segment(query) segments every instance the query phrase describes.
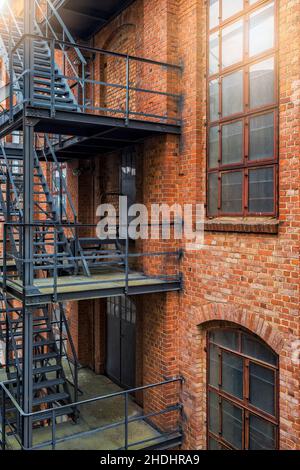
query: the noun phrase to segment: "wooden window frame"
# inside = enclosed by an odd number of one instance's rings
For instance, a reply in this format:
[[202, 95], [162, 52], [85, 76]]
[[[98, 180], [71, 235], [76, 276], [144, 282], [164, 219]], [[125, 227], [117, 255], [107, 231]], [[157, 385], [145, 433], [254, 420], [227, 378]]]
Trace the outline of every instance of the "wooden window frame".
[[[249, 420], [250, 414], [255, 416], [271, 424], [275, 427], [275, 450], [279, 449], [279, 362], [278, 355], [276, 365], [271, 364], [247, 355], [242, 352], [242, 335], [247, 335], [257, 340], [265, 347], [271, 349], [262, 341], [242, 329], [229, 327], [219, 328], [210, 328], [207, 332], [207, 389], [206, 393], [207, 425], [207, 447], [209, 450], [209, 439], [212, 438], [221, 446], [229, 450], [249, 450], [250, 430]], [[210, 417], [209, 396], [210, 391], [218, 396], [219, 405], [219, 416], [220, 430], [222, 427], [222, 400], [226, 401], [242, 410], [242, 449], [237, 449], [231, 444], [226, 441], [220, 434], [218, 436], [209, 430]], [[250, 388], [250, 363], [257, 364], [273, 371], [274, 373], [274, 406], [275, 414], [271, 415], [264, 411], [256, 407], [249, 402]], [[243, 398], [240, 399], [221, 389], [222, 385], [222, 354], [224, 351], [242, 358], [243, 364]], [[210, 338], [211, 331], [233, 331], [239, 334], [239, 340], [238, 351], [214, 343]], [[210, 345], [214, 345], [218, 349], [219, 379], [218, 388], [210, 384]], [[275, 356], [277, 355], [272, 351]]]
[[[207, 112], [208, 120], [207, 131], [206, 172], [206, 207], [207, 217], [212, 218], [223, 216], [239, 217], [252, 216], [258, 217], [263, 216], [270, 216], [274, 217], [278, 215], [279, 195], [278, 181], [279, 139], [279, 119], [278, 112], [279, 94], [278, 71], [278, 0], [259, 0], [252, 5], [249, 4], [249, 0], [244, 0], [244, 10], [221, 22], [222, 14], [222, 0], [219, 0], [220, 18], [219, 25], [209, 30], [209, 1], [207, 11]], [[249, 190], [248, 175], [249, 169], [256, 169], [270, 166], [274, 167], [274, 210], [270, 212], [249, 212]], [[252, 57], [249, 56], [249, 20], [251, 14], [274, 2], [274, 47]], [[274, 57], [274, 102], [254, 109], [250, 109], [250, 91], [249, 68], [253, 65]], [[249, 119], [253, 117], [274, 113], [274, 152], [273, 157], [249, 161], [250, 140]], [[222, 60], [222, 29], [242, 19], [244, 23], [244, 43], [243, 60], [222, 70], [221, 66]], [[243, 170], [242, 211], [239, 213], [222, 211], [222, 198], [221, 177], [223, 172], [236, 170]], [[222, 113], [222, 78], [241, 70], [243, 74], [243, 111], [223, 118]], [[222, 165], [222, 136], [221, 131], [223, 126], [238, 121], [243, 121], [243, 157], [242, 162]], [[219, 126], [219, 156], [218, 165], [212, 169], [209, 165], [209, 140], [210, 128]], [[209, 75], [209, 62], [210, 58], [209, 49], [210, 35], [219, 32], [219, 72]], [[209, 214], [209, 203], [208, 178], [210, 173], [218, 173], [218, 209], [216, 214]], [[217, 80], [219, 88], [219, 120], [210, 121], [210, 107], [209, 84], [213, 80]]]

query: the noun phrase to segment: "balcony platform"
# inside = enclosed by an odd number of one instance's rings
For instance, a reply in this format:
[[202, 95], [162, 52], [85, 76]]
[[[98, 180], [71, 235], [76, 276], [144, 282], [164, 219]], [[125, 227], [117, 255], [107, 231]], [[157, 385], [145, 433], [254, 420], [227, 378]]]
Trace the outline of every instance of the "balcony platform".
[[[98, 401], [82, 405], [79, 410], [80, 414], [76, 425], [70, 420], [56, 423], [56, 450], [118, 450], [124, 445], [124, 424], [110, 429], [109, 426], [124, 420], [124, 397], [117, 396], [103, 401]], [[178, 447], [182, 441], [182, 437], [178, 432], [171, 433], [167, 437], [156, 429], [146, 420], [142, 419], [143, 415], [143, 410], [136, 402], [133, 396], [129, 396], [128, 417], [132, 419], [140, 417], [141, 419], [129, 424], [129, 445], [131, 450], [170, 448]], [[121, 392], [121, 388], [104, 375], [97, 375], [91, 370], [87, 368], [81, 368], [78, 373], [79, 386], [83, 393], [79, 400], [89, 400], [96, 397]], [[52, 450], [51, 439], [51, 425], [33, 429], [33, 446], [40, 450]], [[7, 450], [20, 450], [20, 446], [15, 437], [12, 435], [7, 438]], [[66, 362], [63, 362], [66, 375], [71, 379]], [[5, 372], [0, 370], [0, 380], [6, 381]], [[100, 430], [106, 425], [107, 429]], [[139, 443], [144, 440], [143, 444]]]
[[[76, 158], [92, 158], [90, 156], [108, 153], [141, 141], [147, 137], [156, 135], [169, 134], [181, 135], [181, 126], [177, 121], [173, 124], [164, 123], [147, 120], [141, 120], [131, 119], [127, 122], [123, 117], [114, 117], [105, 115], [84, 113], [73, 111], [56, 110], [55, 116], [51, 116], [50, 109], [36, 106], [29, 106], [24, 109], [26, 119], [34, 128], [35, 132], [73, 136], [72, 139], [66, 140], [64, 144], [54, 148], [57, 153], [57, 157], [61, 159]], [[17, 130], [22, 130], [23, 120], [23, 110], [21, 109], [15, 111], [13, 122], [9, 122], [8, 117], [2, 116], [2, 120], [0, 124], [0, 138], [4, 137], [10, 133]]]
[[[57, 288], [55, 289], [53, 278], [35, 279], [34, 284], [34, 288], [27, 292], [26, 299], [27, 305], [34, 305], [75, 300], [81, 300], [101, 298], [124, 295], [126, 283], [124, 270], [108, 269], [103, 268], [89, 277], [83, 275], [61, 276], [57, 278]], [[133, 272], [131, 271], [128, 278], [128, 290], [127, 295], [132, 295], [157, 293], [181, 290], [181, 280], [178, 276], [152, 277], [139, 272]], [[6, 280], [6, 288], [8, 293], [17, 299], [22, 300], [22, 280], [10, 280]], [[3, 278], [0, 276], [0, 287], [3, 287]]]

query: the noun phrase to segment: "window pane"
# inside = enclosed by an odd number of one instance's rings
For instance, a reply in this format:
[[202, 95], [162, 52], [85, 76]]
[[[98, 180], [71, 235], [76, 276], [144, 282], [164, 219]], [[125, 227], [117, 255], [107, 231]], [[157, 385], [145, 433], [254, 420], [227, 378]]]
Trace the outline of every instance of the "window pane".
[[243, 398], [243, 362], [242, 358], [233, 354], [222, 351], [222, 390], [232, 395], [241, 399]]
[[275, 99], [274, 94], [274, 58], [270, 58], [262, 62], [255, 64], [250, 67], [250, 72], [249, 76], [250, 82], [250, 107], [251, 109], [263, 106], [274, 103]]
[[237, 113], [243, 112], [243, 70], [232, 73], [226, 76], [222, 80], [222, 113], [224, 117]]
[[242, 410], [223, 399], [222, 404], [222, 435], [225, 440], [236, 448], [241, 450], [242, 446]]
[[254, 363], [250, 363], [249, 371], [250, 375], [250, 395], [249, 399], [251, 404], [256, 407], [272, 415], [275, 415], [275, 401], [274, 397], [275, 385], [275, 375], [274, 371], [267, 368]]
[[272, 450], [276, 449], [276, 430], [275, 426], [268, 422], [254, 415], [250, 415], [249, 424], [249, 450]]
[[213, 121], [218, 119], [219, 117], [219, 87], [218, 80], [211, 80], [209, 84], [210, 107], [210, 120]]
[[269, 348], [259, 341], [252, 337], [246, 334], [242, 334], [242, 351], [245, 355], [249, 356], [267, 363], [271, 365], [277, 365], [277, 358], [276, 354], [272, 352], [270, 348]]
[[212, 344], [210, 345], [209, 362], [209, 384], [215, 387], [219, 387], [219, 351], [218, 347]]
[[242, 61], [243, 57], [243, 22], [244, 21], [240, 20], [222, 30], [222, 69], [236, 63]]
[[263, 159], [270, 158], [274, 157], [274, 113], [257, 116], [250, 119], [250, 124], [249, 128], [250, 135], [249, 160], [258, 160]]
[[243, 9], [243, 0], [222, 0], [222, 19], [224, 20], [232, 16]]
[[249, 211], [257, 213], [270, 213], [274, 211], [274, 168], [260, 168], [259, 169], [251, 170], [249, 172]]
[[232, 350], [238, 351], [239, 347], [239, 337], [237, 332], [232, 330], [212, 330], [211, 332], [210, 330], [209, 338], [211, 342]]
[[210, 437], [209, 438], [209, 450], [221, 450], [221, 447], [219, 443], [214, 439]]
[[216, 27], [219, 23], [219, 0], [210, 0], [209, 15], [209, 23], [210, 29]]
[[220, 423], [219, 404], [219, 399], [217, 394], [213, 392], [209, 392], [209, 430], [214, 433], [218, 435], [220, 427]]
[[217, 32], [210, 35], [209, 44], [209, 73], [212, 74], [218, 73], [219, 59], [219, 33]]
[[210, 128], [209, 135], [209, 168], [214, 168], [218, 166], [219, 154], [219, 126], [215, 126]]
[[218, 174], [216, 173], [210, 173], [208, 176], [208, 215], [212, 216], [217, 214], [218, 212]]
[[249, 50], [250, 56], [255, 55], [274, 47], [274, 27], [275, 23], [274, 10], [274, 4], [272, 3], [256, 11], [250, 15], [250, 27], [249, 46]]
[[222, 164], [229, 164], [234, 163], [241, 162], [243, 158], [243, 125], [242, 120], [234, 123], [229, 124], [222, 127]]
[[229, 173], [222, 174], [222, 212], [229, 213], [240, 213], [242, 210], [242, 172], [233, 172]]

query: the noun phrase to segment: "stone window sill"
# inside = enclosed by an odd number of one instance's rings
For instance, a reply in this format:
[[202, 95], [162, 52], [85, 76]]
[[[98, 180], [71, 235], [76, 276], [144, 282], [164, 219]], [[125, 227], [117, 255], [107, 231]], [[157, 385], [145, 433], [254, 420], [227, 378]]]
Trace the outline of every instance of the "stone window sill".
[[279, 220], [275, 218], [267, 217], [247, 217], [243, 218], [223, 217], [218, 217], [220, 218], [206, 219], [204, 225], [204, 230], [211, 232], [228, 232], [249, 233], [272, 234], [278, 234], [279, 224]]

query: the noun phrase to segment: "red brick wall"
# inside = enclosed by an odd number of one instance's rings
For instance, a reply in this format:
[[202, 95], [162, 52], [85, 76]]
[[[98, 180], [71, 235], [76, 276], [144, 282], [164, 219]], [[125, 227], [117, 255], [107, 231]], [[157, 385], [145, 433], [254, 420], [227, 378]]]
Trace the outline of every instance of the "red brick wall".
[[[181, 397], [184, 407], [185, 449], [201, 449], [206, 447], [206, 366], [205, 339], [207, 327], [216, 321], [226, 321], [246, 328], [260, 337], [280, 355], [280, 445], [282, 449], [300, 449], [300, 366], [291, 362], [292, 342], [300, 338], [299, 303], [299, 162], [300, 101], [299, 92], [300, 54], [300, 13], [298, 0], [279, 0], [280, 46], [279, 61], [280, 95], [280, 174], [279, 181], [280, 203], [280, 225], [278, 235], [206, 232], [204, 249], [200, 251], [187, 251], [181, 266], [184, 277], [184, 291], [180, 294], [142, 296], [143, 362], [142, 367], [144, 384], [159, 380], [164, 376], [181, 374], [186, 378]], [[151, 0], [143, 2], [138, 0], [94, 38], [94, 44], [99, 47], [110, 44], [117, 49], [129, 47], [134, 37], [136, 53], [155, 59], [173, 61], [185, 65], [182, 80], [183, 106], [183, 126], [181, 139], [172, 136], [147, 139], [143, 147], [143, 201], [147, 204], [154, 202], [205, 203], [206, 103], [206, 2], [198, 0]], [[115, 186], [117, 156], [108, 156], [96, 165], [95, 176], [98, 180], [97, 202], [101, 191]], [[162, 404], [171, 403], [175, 397], [174, 390], [171, 386], [166, 394], [152, 393], [144, 396], [145, 410], [158, 409]], [[150, 272], [164, 269], [164, 262], [157, 263], [145, 259], [143, 267]], [[174, 247], [174, 243], [151, 242], [143, 247], [150, 250]], [[81, 182], [79, 195], [88, 199], [87, 182]], [[77, 328], [82, 332], [89, 330], [81, 322]], [[167, 428], [172, 421], [164, 420], [163, 425]], [[114, 76], [113, 67], [106, 76]]]

